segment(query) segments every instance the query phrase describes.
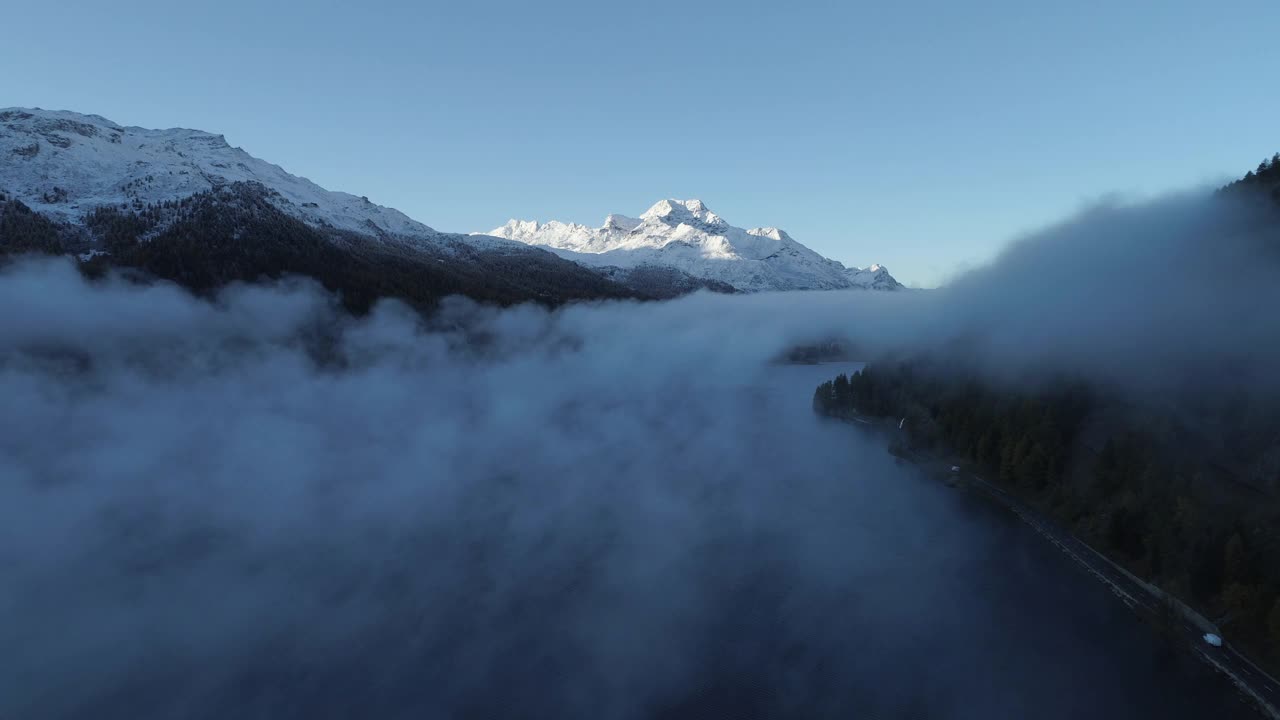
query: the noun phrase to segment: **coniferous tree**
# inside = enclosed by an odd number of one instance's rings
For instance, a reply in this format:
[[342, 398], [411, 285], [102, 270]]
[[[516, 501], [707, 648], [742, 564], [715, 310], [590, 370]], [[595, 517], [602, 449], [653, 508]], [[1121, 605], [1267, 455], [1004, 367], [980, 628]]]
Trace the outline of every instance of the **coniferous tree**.
[[842, 373], [835, 378], [832, 388], [832, 393], [835, 406], [843, 410], [851, 410], [852, 398], [850, 383], [848, 377]]

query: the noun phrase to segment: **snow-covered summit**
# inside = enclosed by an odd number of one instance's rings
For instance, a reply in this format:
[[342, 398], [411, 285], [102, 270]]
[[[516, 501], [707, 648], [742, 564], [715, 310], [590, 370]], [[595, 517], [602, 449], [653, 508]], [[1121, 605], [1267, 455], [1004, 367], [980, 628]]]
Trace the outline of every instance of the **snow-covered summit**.
[[847, 268], [846, 276], [854, 287], [878, 290], [899, 290], [905, 287], [891, 276], [886, 268], [878, 264], [873, 264], [865, 268]]
[[278, 203], [282, 210], [309, 223], [381, 237], [393, 236], [412, 241], [432, 241], [438, 233], [396, 210], [374, 204], [366, 198], [328, 190], [228, 144], [224, 136], [187, 128], [158, 130], [121, 126], [100, 116], [32, 108], [0, 108], [0, 191], [16, 197], [36, 211], [61, 220], [77, 222], [99, 205], [132, 206], [175, 200], [236, 182], [258, 182], [279, 194]]
[[658, 221], [670, 225], [677, 225], [683, 223], [708, 225], [712, 226], [725, 225], [724, 221], [707, 207], [703, 202], [697, 199], [683, 200], [665, 199], [656, 203], [640, 216], [641, 221]]
[[862, 288], [896, 289], [901, 287], [880, 265], [873, 269], [845, 268], [841, 263], [823, 257], [774, 227], [747, 229], [732, 226], [699, 200], [664, 199], [654, 204], [638, 218], [611, 214], [598, 229], [575, 223], [511, 220], [501, 227], [484, 234], [542, 247], [588, 266], [629, 268], [645, 265], [669, 266], [699, 278], [723, 282], [743, 291]]
[[609, 214], [606, 219], [601, 229], [628, 232], [634, 229], [641, 224], [642, 220], [618, 214]]

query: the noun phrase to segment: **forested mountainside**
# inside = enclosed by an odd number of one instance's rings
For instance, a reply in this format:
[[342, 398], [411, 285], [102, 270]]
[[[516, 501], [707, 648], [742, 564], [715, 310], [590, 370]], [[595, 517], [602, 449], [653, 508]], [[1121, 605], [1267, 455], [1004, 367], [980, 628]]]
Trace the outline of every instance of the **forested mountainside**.
[[1243, 177], [1221, 188], [1220, 192], [1239, 194], [1265, 194], [1274, 202], [1280, 205], [1280, 152], [1261, 162], [1255, 170], [1250, 171]]
[[309, 276], [339, 294], [350, 309], [366, 309], [377, 297], [393, 297], [427, 308], [446, 295], [461, 294], [483, 302], [506, 304], [527, 301], [551, 304], [584, 299], [661, 299], [698, 289], [723, 290], [729, 288], [673, 270], [654, 272], [641, 268], [612, 275], [511, 240], [439, 232], [395, 210], [347, 193], [330, 191], [229, 145], [221, 135], [186, 129], [158, 130], [121, 126], [97, 115], [14, 107], [0, 111], [0, 257], [28, 253], [77, 256], [90, 274], [112, 267], [138, 271], [179, 283], [196, 292], [209, 292], [229, 282], [277, 278], [286, 275]]
[[548, 253], [478, 248], [462, 238], [441, 237], [437, 247], [408, 247], [392, 242], [373, 244], [349, 231], [319, 229], [288, 215], [268, 201], [272, 191], [257, 183], [236, 183], [176, 200], [125, 208], [102, 206], [88, 213], [82, 227], [60, 225], [11, 198], [0, 199], [0, 256], [29, 252], [80, 255], [84, 271], [97, 275], [111, 267], [135, 270], [179, 284], [199, 294], [206, 294], [234, 281], [251, 282], [293, 275], [309, 277], [339, 295], [347, 309], [363, 313], [380, 297], [396, 298], [425, 310], [447, 295], [464, 295], [483, 302], [505, 304], [532, 301], [554, 304], [580, 299], [659, 297], [599, 276]]
[[902, 434], [911, 447], [968, 461], [984, 476], [1056, 518], [1083, 539], [1144, 578], [1181, 597], [1220, 622], [1231, 641], [1256, 652], [1275, 666], [1280, 665], [1280, 403], [1252, 396], [1186, 398], [1175, 405], [1136, 403], [1107, 394], [1078, 379], [1063, 379], [1031, 389], [1006, 389], [973, 375], [959, 375], [924, 358], [874, 363], [851, 376], [840, 376], [816, 389], [813, 406], [820, 413], [840, 417], [857, 415], [904, 418]]
[[[1247, 388], [1209, 376], [1189, 377], [1180, 391], [1155, 396], [1102, 385], [1080, 376], [997, 381], [949, 357], [915, 355], [879, 359], [851, 376], [841, 375], [815, 390], [814, 410], [835, 417], [868, 416], [893, 418], [902, 422], [901, 442], [930, 453], [970, 463], [983, 476], [1054, 517], [1086, 541], [1142, 577], [1179, 596], [1219, 623], [1230, 640], [1280, 669], [1280, 396], [1275, 387]], [[1280, 155], [1222, 190], [1250, 200], [1280, 202], [1280, 159]], [[1280, 211], [1269, 220], [1280, 225]]]

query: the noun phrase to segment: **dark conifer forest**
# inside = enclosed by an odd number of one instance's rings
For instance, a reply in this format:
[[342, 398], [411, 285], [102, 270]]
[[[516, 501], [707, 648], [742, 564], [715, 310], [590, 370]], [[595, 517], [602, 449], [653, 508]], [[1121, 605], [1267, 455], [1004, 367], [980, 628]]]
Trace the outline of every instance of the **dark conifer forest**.
[[841, 375], [817, 388], [814, 410], [835, 417], [868, 416], [904, 420], [902, 434], [909, 449], [961, 462], [1041, 510], [1133, 572], [1182, 598], [1221, 624], [1232, 641], [1280, 662], [1280, 405], [1248, 399], [1161, 407], [1123, 400], [1076, 381], [1062, 380], [1033, 389], [1010, 389], [972, 375], [956, 374], [922, 358], [874, 363], [850, 376]]

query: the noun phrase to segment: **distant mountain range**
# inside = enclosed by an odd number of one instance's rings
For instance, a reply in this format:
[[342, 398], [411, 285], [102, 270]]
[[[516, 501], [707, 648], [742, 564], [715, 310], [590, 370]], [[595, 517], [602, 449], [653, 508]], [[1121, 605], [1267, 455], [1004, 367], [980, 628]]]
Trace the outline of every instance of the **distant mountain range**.
[[670, 267], [695, 277], [726, 283], [740, 291], [859, 289], [895, 290], [903, 287], [883, 267], [847, 268], [837, 261], [827, 259], [791, 238], [785, 231], [772, 227], [745, 229], [730, 225], [699, 200], [661, 200], [637, 218], [611, 213], [597, 229], [573, 223], [512, 220], [503, 226], [482, 235], [508, 239], [551, 250], [562, 257], [593, 267], [626, 269], [644, 266]]
[[742, 230], [726, 224], [697, 201], [661, 201], [637, 220], [613, 215], [599, 231], [557, 223], [511, 223], [490, 235], [443, 233], [363, 197], [328, 190], [229, 145], [222, 136], [188, 129], [153, 130], [119, 125], [99, 116], [60, 111], [13, 108], [0, 111], [0, 255], [28, 252], [76, 255], [91, 274], [111, 267], [134, 268], [205, 293], [232, 281], [251, 281], [293, 274], [310, 276], [339, 294], [351, 309], [365, 309], [379, 297], [392, 296], [426, 308], [450, 293], [502, 304], [532, 300], [552, 304], [578, 299], [615, 298], [661, 299], [700, 289], [724, 292], [791, 289], [901, 288], [883, 268], [851, 269], [821, 257], [777, 229]]

